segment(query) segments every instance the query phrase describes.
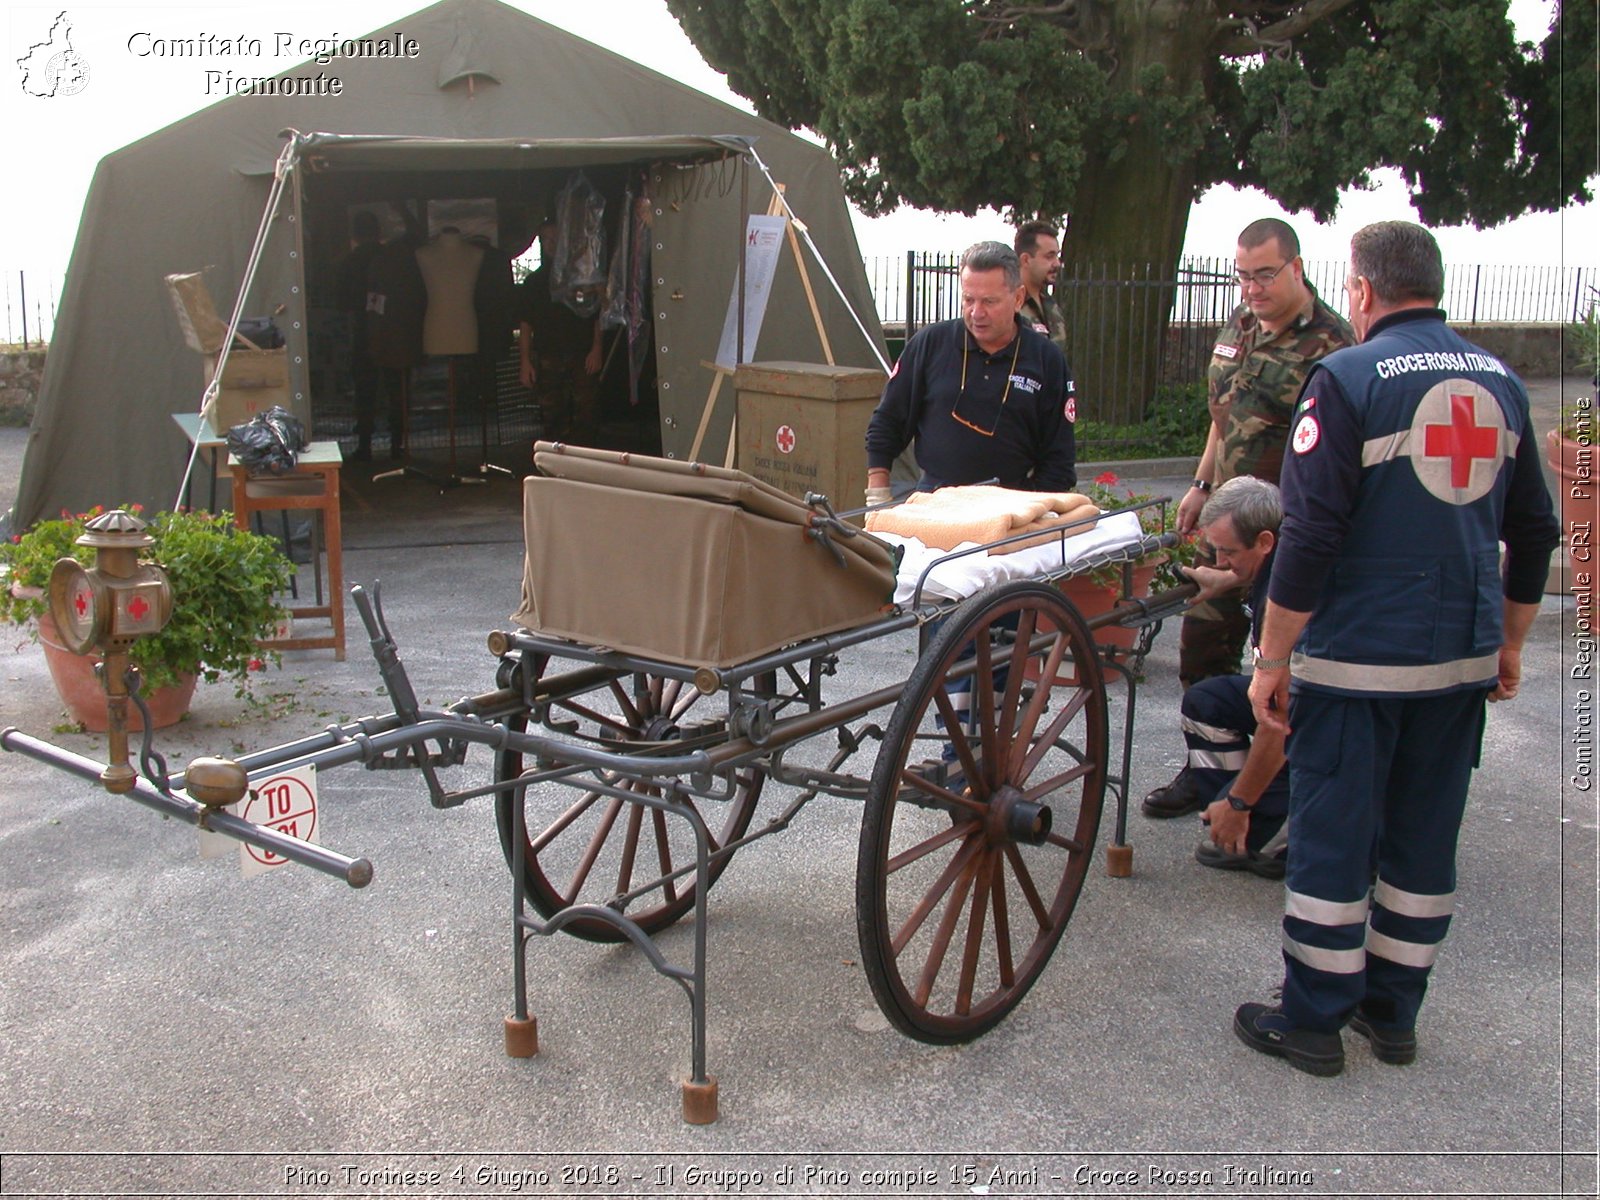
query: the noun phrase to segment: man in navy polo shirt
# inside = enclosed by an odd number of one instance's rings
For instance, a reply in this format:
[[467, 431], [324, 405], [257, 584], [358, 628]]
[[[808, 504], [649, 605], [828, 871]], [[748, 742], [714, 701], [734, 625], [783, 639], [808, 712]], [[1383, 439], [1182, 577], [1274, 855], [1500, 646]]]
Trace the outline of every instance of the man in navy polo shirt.
[[1067, 364], [1059, 348], [1017, 315], [1025, 294], [1017, 254], [1001, 242], [979, 242], [963, 253], [960, 270], [961, 317], [927, 326], [907, 342], [870, 421], [866, 437], [868, 504], [888, 501], [890, 465], [912, 443], [921, 469], [920, 490], [993, 481], [1010, 488], [1065, 492], [1076, 483], [1073, 403]]

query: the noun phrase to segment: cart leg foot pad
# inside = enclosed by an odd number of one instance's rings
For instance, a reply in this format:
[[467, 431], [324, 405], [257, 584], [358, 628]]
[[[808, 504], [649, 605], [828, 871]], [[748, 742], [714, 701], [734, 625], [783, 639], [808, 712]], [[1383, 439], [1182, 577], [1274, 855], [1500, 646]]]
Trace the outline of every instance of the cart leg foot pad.
[[718, 1088], [716, 1077], [708, 1074], [706, 1082], [696, 1082], [687, 1078], [682, 1084], [682, 1103], [683, 1117], [686, 1123], [698, 1125], [712, 1124], [718, 1117]]
[[1123, 844], [1111, 844], [1106, 847], [1106, 868], [1108, 876], [1115, 878], [1125, 878], [1131, 876], [1133, 851], [1131, 845]]
[[504, 1020], [505, 1049], [507, 1056], [515, 1058], [524, 1058], [536, 1056], [538, 1051], [537, 1020], [532, 1017], [523, 1019], [508, 1015]]

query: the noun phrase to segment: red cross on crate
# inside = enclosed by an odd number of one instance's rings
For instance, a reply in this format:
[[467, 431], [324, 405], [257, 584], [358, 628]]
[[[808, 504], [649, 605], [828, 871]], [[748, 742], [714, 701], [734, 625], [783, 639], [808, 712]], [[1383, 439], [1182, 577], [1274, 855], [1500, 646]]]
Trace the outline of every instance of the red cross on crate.
[[1496, 459], [1499, 442], [1499, 429], [1494, 426], [1480, 426], [1475, 423], [1474, 395], [1451, 392], [1449, 396], [1451, 422], [1447, 425], [1430, 424], [1424, 426], [1425, 439], [1424, 452], [1429, 457], [1447, 457], [1450, 461], [1450, 482], [1452, 487], [1463, 488], [1469, 486], [1474, 461]]

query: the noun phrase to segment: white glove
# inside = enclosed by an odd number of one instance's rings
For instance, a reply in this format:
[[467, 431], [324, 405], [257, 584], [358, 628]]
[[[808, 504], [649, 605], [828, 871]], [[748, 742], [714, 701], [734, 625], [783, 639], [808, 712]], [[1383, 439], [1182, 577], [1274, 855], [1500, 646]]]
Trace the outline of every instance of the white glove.
[[865, 492], [865, 502], [868, 507], [889, 503], [893, 498], [891, 488], [887, 486], [873, 487], [868, 486]]

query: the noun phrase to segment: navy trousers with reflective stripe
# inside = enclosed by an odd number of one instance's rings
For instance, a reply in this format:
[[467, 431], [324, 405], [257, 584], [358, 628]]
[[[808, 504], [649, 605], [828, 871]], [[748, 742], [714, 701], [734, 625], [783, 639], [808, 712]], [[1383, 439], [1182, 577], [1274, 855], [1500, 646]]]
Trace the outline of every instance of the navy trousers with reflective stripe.
[[[1250, 743], [1258, 726], [1248, 698], [1249, 677], [1240, 674], [1208, 677], [1189, 687], [1182, 696], [1180, 721], [1188, 749], [1187, 765], [1203, 799], [1209, 804], [1230, 786], [1247, 759]], [[1248, 851], [1259, 853], [1282, 827], [1288, 808], [1289, 778], [1287, 765], [1281, 769], [1260, 796], [1252, 809], [1246, 842]]]
[[1455, 889], [1455, 851], [1472, 769], [1477, 765], [1488, 689], [1477, 688], [1429, 698], [1355, 698], [1311, 691], [1297, 691], [1291, 702], [1289, 847], [1283, 941], [1286, 974], [1283, 995], [1284, 1014], [1297, 1027], [1326, 1031], [1340, 1029], [1358, 1004], [1375, 1024], [1402, 1029], [1414, 1027], [1436, 951], [1448, 928]]

